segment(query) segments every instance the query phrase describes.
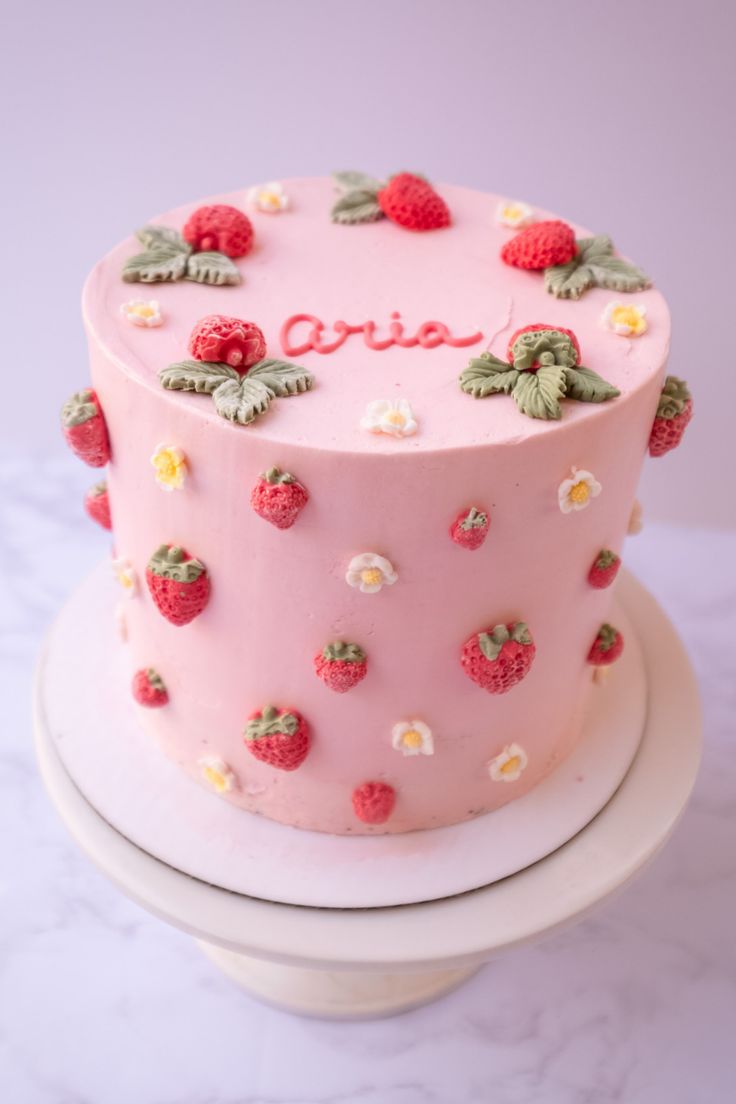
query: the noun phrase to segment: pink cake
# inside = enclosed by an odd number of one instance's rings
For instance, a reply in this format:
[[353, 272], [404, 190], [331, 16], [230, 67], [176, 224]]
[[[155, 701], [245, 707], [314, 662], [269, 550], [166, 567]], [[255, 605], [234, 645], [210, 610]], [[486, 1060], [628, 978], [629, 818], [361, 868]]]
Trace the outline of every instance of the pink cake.
[[93, 390], [76, 394], [63, 411], [65, 435], [80, 458], [109, 472], [86, 498], [89, 514], [113, 531], [115, 572], [122, 586], [117, 615], [130, 656], [131, 707], [163, 751], [218, 798], [286, 824], [332, 833], [397, 833], [446, 825], [489, 812], [535, 787], [577, 744], [597, 674], [618, 656], [624, 641], [606, 620], [642, 461], [678, 444], [692, 407], [684, 384], [664, 375], [671, 329], [666, 304], [639, 269], [616, 255], [608, 239], [498, 197], [402, 174], [386, 184], [356, 173], [333, 179], [294, 179], [176, 209], [118, 246], [95, 267], [83, 292]]

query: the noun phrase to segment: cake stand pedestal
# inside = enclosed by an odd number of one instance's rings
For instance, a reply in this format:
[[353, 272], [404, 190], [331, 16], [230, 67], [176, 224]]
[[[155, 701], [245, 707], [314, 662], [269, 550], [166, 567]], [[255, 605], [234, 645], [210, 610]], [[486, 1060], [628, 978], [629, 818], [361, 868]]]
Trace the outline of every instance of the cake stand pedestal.
[[83, 796], [61, 762], [40, 707], [43, 685], [36, 685], [36, 743], [41, 772], [52, 800], [78, 845], [128, 896], [162, 919], [191, 934], [214, 963], [248, 992], [274, 1005], [300, 1014], [343, 1019], [369, 1018], [398, 1013], [434, 999], [463, 982], [493, 956], [576, 921], [631, 880], [666, 841], [687, 802], [697, 771], [700, 748], [700, 716], [697, 689], [687, 656], [669, 621], [646, 590], [629, 578], [626, 604], [644, 653], [650, 702], [644, 735], [631, 768], [614, 796], [589, 825], [554, 853], [514, 875], [474, 891], [419, 904], [363, 909], [317, 908], [276, 903], [223, 890], [174, 869], [136, 846], [106, 822]]

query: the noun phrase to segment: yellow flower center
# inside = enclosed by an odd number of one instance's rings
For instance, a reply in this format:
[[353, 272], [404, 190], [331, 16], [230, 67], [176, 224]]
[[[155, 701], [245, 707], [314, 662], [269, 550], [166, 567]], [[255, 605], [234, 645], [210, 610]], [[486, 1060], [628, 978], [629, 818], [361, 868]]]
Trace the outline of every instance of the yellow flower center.
[[371, 568], [366, 568], [361, 571], [361, 581], [368, 585], [376, 585], [382, 582], [383, 576], [381, 570], [376, 567]]
[[211, 766], [207, 766], [204, 770], [204, 775], [208, 783], [219, 793], [224, 792], [227, 788], [227, 778], [221, 771]]
[[405, 416], [398, 411], [392, 410], [385, 415], [385, 420], [388, 424], [399, 427], [403, 427], [406, 422]]
[[503, 209], [503, 217], [511, 221], [515, 221], [523, 215], [523, 212], [520, 206], [516, 204], [508, 204]]
[[410, 729], [403, 734], [402, 742], [406, 747], [414, 749], [422, 746], [422, 737], [420, 733], [414, 729]]
[[133, 585], [133, 580], [129, 572], [123, 571], [119, 573], [118, 578], [119, 581], [122, 586], [127, 589], [131, 589]]
[[611, 317], [614, 324], [624, 325], [628, 327], [632, 332], [637, 333], [641, 332], [645, 325], [644, 319], [638, 309], [634, 307], [624, 305], [615, 308], [612, 312]]
[[280, 197], [276, 192], [270, 191], [262, 191], [259, 196], [259, 201], [262, 206], [276, 208], [280, 206]]
[[131, 313], [139, 317], [147, 319], [153, 317], [156, 312], [152, 307], [146, 304], [139, 304], [132, 308]]
[[500, 766], [499, 770], [504, 775], [515, 773], [521, 768], [521, 760], [519, 756], [515, 755], [510, 758]]
[[573, 485], [569, 493], [569, 496], [572, 501], [577, 504], [583, 504], [587, 502], [590, 496], [590, 490], [586, 481], [579, 481]]

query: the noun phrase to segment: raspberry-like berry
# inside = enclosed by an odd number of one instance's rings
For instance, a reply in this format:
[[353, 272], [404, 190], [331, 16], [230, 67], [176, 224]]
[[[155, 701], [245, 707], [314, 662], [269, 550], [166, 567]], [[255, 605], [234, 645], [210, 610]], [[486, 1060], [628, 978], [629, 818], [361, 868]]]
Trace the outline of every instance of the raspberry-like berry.
[[218, 204], [198, 208], [189, 218], [182, 231], [183, 237], [195, 251], [214, 251], [222, 253], [231, 258], [242, 258], [252, 249], [254, 235], [252, 224], [244, 213], [229, 205]]
[[516, 235], [502, 247], [501, 258], [507, 264], [529, 270], [541, 270], [551, 266], [564, 264], [573, 259], [578, 251], [574, 232], [569, 225], [559, 220], [551, 220], [533, 224]]
[[189, 342], [189, 350], [193, 358], [201, 361], [225, 363], [242, 374], [265, 357], [266, 345], [264, 336], [260, 328], [252, 322], [216, 314], [203, 317], [193, 328]]

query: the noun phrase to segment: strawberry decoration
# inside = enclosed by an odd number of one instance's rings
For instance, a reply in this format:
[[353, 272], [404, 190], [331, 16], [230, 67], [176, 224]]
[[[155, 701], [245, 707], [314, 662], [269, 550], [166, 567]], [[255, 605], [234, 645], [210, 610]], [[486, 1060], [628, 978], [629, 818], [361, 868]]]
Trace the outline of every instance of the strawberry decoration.
[[161, 677], [153, 668], [146, 668], [137, 671], [133, 677], [132, 688], [134, 698], [141, 706], [156, 708], [165, 705], [169, 700], [168, 693]]
[[106, 481], [102, 481], [92, 486], [87, 492], [84, 499], [84, 506], [88, 516], [106, 530], [111, 530], [112, 526], [108, 489]]
[[309, 728], [304, 718], [295, 710], [280, 710], [270, 705], [252, 715], [245, 728], [244, 735], [246, 745], [253, 756], [263, 762], [277, 769], [288, 771], [296, 770], [303, 762], [308, 754], [311, 742]]
[[307, 491], [289, 472], [282, 472], [276, 466], [261, 474], [251, 493], [251, 506], [259, 516], [280, 529], [287, 529], [291, 527], [310, 498]]
[[621, 559], [615, 552], [603, 548], [598, 554], [591, 567], [588, 574], [588, 581], [591, 586], [597, 589], [604, 589], [610, 586], [615, 579], [621, 565]]
[[247, 426], [268, 409], [274, 398], [291, 396], [311, 390], [315, 379], [308, 370], [294, 363], [266, 357], [266, 346], [262, 331], [255, 323], [221, 315], [207, 315], [196, 324], [190, 336], [189, 349], [195, 359], [175, 363], [159, 370], [159, 379], [165, 389], [211, 394], [218, 415], [232, 422]]
[[649, 441], [649, 454], [653, 457], [661, 456], [678, 446], [692, 417], [693, 407], [692, 399], [687, 384], [675, 376], [667, 376], [660, 397]]
[[450, 535], [452, 540], [461, 547], [470, 550], [478, 550], [484, 542], [488, 533], [490, 525], [490, 515], [486, 512], [472, 507], [468, 510], [463, 511], [457, 516], [450, 529]]
[[244, 256], [252, 247], [253, 229], [248, 217], [236, 209], [223, 204], [197, 209], [186, 223], [183, 235], [174, 229], [159, 225], [146, 225], [135, 234], [145, 250], [128, 259], [123, 266], [122, 277], [125, 282], [175, 282], [184, 279], [211, 285], [238, 285], [241, 281], [241, 274], [231, 258]]
[[582, 365], [579, 342], [571, 330], [544, 323], [536, 323], [519, 328], [511, 337], [508, 348], [508, 363], [486, 351], [471, 360], [459, 377], [460, 389], [476, 398], [484, 398], [497, 393], [511, 394], [522, 414], [535, 418], [558, 420], [563, 415], [559, 400], [566, 398], [582, 402], [601, 403], [619, 395], [619, 391], [591, 369]]
[[501, 258], [507, 264], [529, 270], [541, 270], [550, 266], [564, 264], [570, 261], [576, 255], [577, 249], [574, 231], [569, 225], [559, 220], [537, 222], [524, 229], [504, 244], [501, 251]]
[[182, 236], [196, 252], [219, 252], [230, 258], [240, 258], [245, 256], [253, 247], [254, 231], [250, 220], [243, 212], [229, 205], [218, 204], [201, 207], [194, 211], [183, 228]]
[[343, 224], [353, 224], [376, 221], [384, 216], [404, 228], [415, 231], [426, 231], [447, 227], [451, 220], [447, 205], [425, 178], [416, 174], [404, 172], [393, 175], [385, 183], [360, 172], [342, 172], [334, 174], [335, 181], [343, 193], [333, 207], [331, 214], [332, 221]]
[[527, 625], [523, 621], [505, 624], [501, 624], [471, 636], [462, 647], [461, 663], [468, 677], [478, 685], [490, 693], [505, 693], [523, 679], [528, 673], [537, 652]]
[[352, 805], [356, 816], [365, 823], [372, 825], [378, 825], [386, 822], [392, 814], [395, 805], [396, 795], [394, 788], [386, 783], [375, 781], [368, 781], [356, 787], [352, 794]]
[[66, 441], [77, 457], [92, 467], [103, 467], [110, 459], [111, 454], [107, 426], [96, 393], [89, 388], [72, 395], [63, 406], [61, 418], [63, 431]]
[[345, 693], [361, 682], [367, 673], [367, 658], [365, 652], [357, 644], [336, 641], [329, 644], [313, 658], [316, 673], [329, 689], [339, 693]]
[[606, 623], [601, 626], [588, 654], [587, 662], [595, 666], [607, 666], [616, 661], [622, 653], [624, 645], [624, 638], [618, 629]]
[[163, 544], [149, 560], [146, 570], [146, 579], [150, 593], [160, 613], [175, 626], [187, 625], [204, 610], [210, 598], [210, 580], [205, 566], [198, 560], [192, 557], [182, 547]]

